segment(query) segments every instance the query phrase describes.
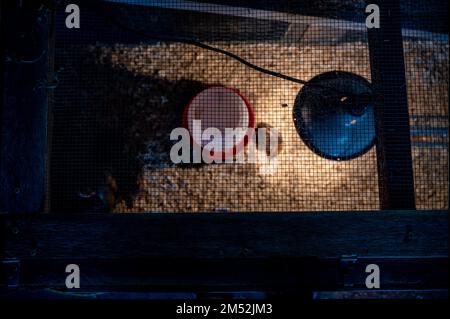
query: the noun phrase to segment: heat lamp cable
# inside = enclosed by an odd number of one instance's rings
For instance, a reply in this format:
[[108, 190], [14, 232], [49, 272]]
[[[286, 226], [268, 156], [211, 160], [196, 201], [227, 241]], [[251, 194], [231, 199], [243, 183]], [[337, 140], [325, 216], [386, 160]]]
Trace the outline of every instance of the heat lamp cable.
[[299, 84], [305, 85], [308, 81], [300, 79], [278, 72], [270, 70], [254, 64], [237, 55], [226, 50], [211, 46], [202, 42], [195, 40], [185, 38], [169, 36], [164, 36], [152, 34], [147, 33], [124, 25], [119, 22], [112, 16], [104, 13], [101, 9], [95, 11], [100, 13], [104, 18], [108, 20], [113, 24], [124, 30], [135, 34], [148, 39], [172, 42], [176, 42], [183, 43], [191, 45], [225, 55], [247, 66], [248, 67], [260, 72], [289, 81]]
[[135, 34], [141, 37], [154, 40], [183, 43], [191, 45], [225, 55], [237, 61], [246, 66], [262, 73], [298, 84], [318, 87], [330, 90], [340, 95], [344, 95], [348, 97], [353, 97], [354, 101], [365, 102], [374, 101], [375, 97], [375, 94], [361, 96], [358, 94], [353, 94], [348, 92], [344, 92], [335, 87], [332, 87], [320, 84], [313, 84], [306, 80], [300, 79], [278, 72], [270, 70], [254, 64], [235, 54], [226, 50], [220, 48], [214, 47], [199, 41], [185, 38], [169, 36], [164, 36], [146, 33], [146, 32], [129, 27], [119, 22], [112, 16], [103, 12], [100, 8], [95, 7], [96, 11], [112, 24], [117, 26], [121, 29]]

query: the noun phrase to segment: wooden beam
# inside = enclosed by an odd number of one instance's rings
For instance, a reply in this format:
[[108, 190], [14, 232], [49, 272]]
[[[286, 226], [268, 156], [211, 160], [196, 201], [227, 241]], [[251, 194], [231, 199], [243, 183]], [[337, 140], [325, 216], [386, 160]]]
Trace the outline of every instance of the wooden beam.
[[[394, 212], [307, 213], [152, 214], [92, 214], [78, 215], [56, 214], [27, 215], [7, 214], [0, 216], [0, 222], [5, 226], [5, 255], [17, 264], [19, 274], [10, 274], [7, 278], [19, 278], [11, 284], [17, 287], [65, 289], [65, 266], [74, 263], [80, 267], [83, 289], [94, 291], [174, 291], [201, 292], [253, 290], [269, 293], [294, 293], [311, 297], [314, 290], [365, 289], [365, 266], [375, 262], [382, 270], [383, 289], [446, 289], [448, 274], [448, 213], [443, 211], [415, 212], [414, 211]], [[12, 269], [4, 267], [9, 275]]]
[[31, 259], [21, 260], [18, 279], [16, 287], [65, 289], [66, 266], [70, 264], [78, 264], [81, 275], [81, 288], [85, 291], [178, 291], [198, 293], [220, 291], [262, 291], [266, 293], [285, 292], [293, 292], [309, 294], [313, 291], [347, 289], [366, 289], [365, 282], [367, 275], [365, 271], [367, 264], [377, 264], [381, 271], [381, 285], [383, 289], [448, 289], [448, 258], [442, 257], [420, 258], [379, 258], [358, 258], [351, 266], [343, 264], [339, 258], [234, 258], [230, 259], [212, 258], [197, 259], [191, 258], [113, 259], [86, 258], [50, 259]]
[[378, 97], [375, 106], [377, 145], [377, 155], [380, 203], [381, 209], [415, 209], [415, 198], [411, 150], [409, 118], [407, 98], [403, 44], [400, 8], [398, 0], [394, 1], [388, 0], [378, 0], [372, 2], [380, 7], [380, 28], [372, 28], [368, 30], [372, 82]]
[[[205, 14], [217, 14], [225, 16], [229, 16], [286, 22], [293, 24], [309, 25], [314, 30], [328, 30], [332, 29], [333, 31], [361, 33], [366, 34], [366, 27], [364, 23], [358, 22], [362, 17], [364, 13], [364, 8], [349, 8], [350, 11], [338, 11], [331, 1], [328, 8], [311, 6], [311, 2], [307, 1], [302, 4], [298, 1], [289, 6], [279, 0], [271, 2], [256, 1], [252, 4], [248, 2], [224, 0], [220, 1], [192, 1], [178, 0], [166, 1], [142, 0], [138, 2], [130, 0], [103, 0], [103, 2], [108, 2], [118, 4], [122, 6], [134, 6], [160, 8], [198, 12]], [[406, 28], [402, 28], [402, 33], [404, 37], [421, 40], [421, 39], [437, 41], [448, 42], [448, 35], [443, 32], [439, 33], [422, 30]], [[436, 20], [430, 27], [429, 19], [424, 15], [420, 22], [431, 29], [443, 30], [446, 24]], [[325, 41], [330, 41], [331, 34], [320, 34], [318, 33], [310, 38], [316, 43], [324, 43], [320, 40], [322, 36]], [[442, 5], [435, 3], [434, 10], [441, 9]]]
[[16, 258], [149, 258], [276, 258], [281, 257], [298, 258], [311, 256], [316, 257], [339, 257], [343, 255], [374, 256], [415, 256], [448, 255], [448, 211], [393, 211], [385, 212], [269, 213], [184, 213], [176, 214], [152, 213], [130, 214], [86, 214], [82, 215], [48, 214], [28, 216], [7, 214], [0, 217], [7, 220], [6, 255]]
[[45, 188], [45, 165], [47, 141], [47, 98], [48, 82], [49, 20], [49, 15], [45, 6], [41, 6], [41, 1], [6, 2], [2, 10], [7, 10], [4, 15], [5, 39], [2, 43], [7, 57], [4, 72], [4, 103], [2, 113], [2, 138], [0, 146], [0, 211], [14, 212], [41, 212], [43, 207]]
[[[5, 99], [5, 87], [4, 83], [5, 77], [5, 49], [3, 44], [0, 47], [0, 145], [1, 147], [2, 143], [3, 133], [2, 129], [3, 125], [3, 114]], [[5, 20], [6, 14], [6, 2], [2, 1], [0, 4], [0, 43], [5, 43], [6, 39], [6, 24]], [[0, 158], [1, 160], [2, 148], [0, 147]]]

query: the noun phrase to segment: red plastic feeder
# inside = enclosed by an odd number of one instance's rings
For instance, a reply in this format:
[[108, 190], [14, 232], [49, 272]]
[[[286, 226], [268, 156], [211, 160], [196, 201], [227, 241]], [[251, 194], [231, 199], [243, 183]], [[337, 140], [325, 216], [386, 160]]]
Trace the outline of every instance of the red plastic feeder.
[[[192, 141], [204, 149], [210, 149], [211, 151], [207, 153], [210, 158], [215, 160], [220, 159], [224, 160], [232, 158], [237, 154], [244, 149], [254, 131], [255, 119], [253, 110], [250, 104], [247, 100], [238, 90], [222, 86], [212, 86], [202, 91], [191, 99], [184, 111], [183, 120], [183, 126], [188, 129], [191, 135]], [[215, 128], [219, 130], [222, 137], [220, 140], [214, 139], [211, 141], [209, 137], [203, 140], [201, 134], [208, 128]], [[236, 134], [233, 138], [227, 138], [226, 129], [234, 129]], [[194, 120], [201, 121], [201, 124], [194, 133]]]

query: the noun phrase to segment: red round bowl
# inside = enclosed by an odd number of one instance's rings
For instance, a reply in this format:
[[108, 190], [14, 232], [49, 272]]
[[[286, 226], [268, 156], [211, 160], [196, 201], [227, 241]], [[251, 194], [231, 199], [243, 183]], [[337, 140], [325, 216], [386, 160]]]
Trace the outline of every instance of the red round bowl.
[[[224, 86], [216, 85], [207, 88], [196, 95], [192, 98], [185, 108], [183, 116], [183, 127], [187, 129], [190, 133], [192, 142], [203, 148], [211, 141], [204, 141], [193, 135], [193, 120], [201, 120], [201, 133], [207, 128], [216, 128], [220, 130], [222, 135], [222, 151], [216, 151], [212, 150], [207, 153], [211, 159], [220, 159], [224, 160], [234, 158], [248, 143], [254, 131], [255, 123], [255, 118], [253, 109], [248, 101], [238, 90]], [[224, 140], [225, 136], [225, 128], [245, 128], [245, 132], [234, 138], [232, 142]]]

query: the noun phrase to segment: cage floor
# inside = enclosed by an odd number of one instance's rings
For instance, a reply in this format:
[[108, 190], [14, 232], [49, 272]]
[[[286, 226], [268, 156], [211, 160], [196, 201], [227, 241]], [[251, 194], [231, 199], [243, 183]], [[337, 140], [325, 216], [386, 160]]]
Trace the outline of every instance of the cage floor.
[[[84, 106], [76, 113], [77, 123], [91, 123], [91, 128], [75, 123], [70, 126], [80, 134], [72, 144], [82, 145], [83, 138], [90, 141], [95, 138], [97, 142], [86, 154], [93, 151], [103, 152], [102, 158], [85, 156], [84, 162], [74, 159], [71, 173], [79, 177], [73, 186], [73, 191], [115, 188], [111, 200], [114, 212], [158, 211], [163, 212], [237, 211], [379, 210], [376, 155], [374, 148], [362, 156], [352, 160], [339, 162], [321, 158], [306, 147], [296, 132], [292, 117], [293, 104], [301, 86], [254, 71], [229, 58], [184, 44], [153, 43], [155, 44], [76, 47], [62, 49], [57, 52], [61, 61], [67, 56], [76, 57], [81, 66], [74, 69], [67, 67], [60, 75], [79, 90], [79, 98], [59, 104], [60, 109], [71, 109], [71, 103]], [[168, 155], [172, 144], [169, 138], [172, 129], [181, 126], [181, 114], [185, 105], [195, 93], [211, 84], [221, 84], [239, 89], [254, 108], [257, 123], [265, 123], [276, 128], [281, 136], [281, 148], [275, 165], [262, 155], [256, 164], [173, 165]], [[448, 127], [448, 43], [436, 43], [429, 41], [404, 42], [411, 125], [419, 128], [417, 134], [412, 134], [414, 171], [416, 187], [416, 204], [419, 209], [448, 208], [448, 134], [437, 138], [427, 133], [434, 127]], [[343, 70], [355, 73], [370, 80], [370, 68], [367, 43], [363, 42], [344, 43], [332, 45], [301, 45], [270, 43], [227, 43], [211, 44], [241, 56], [258, 65], [282, 72], [298, 78], [309, 79], [322, 72]], [[64, 80], [59, 94], [64, 95]]]

